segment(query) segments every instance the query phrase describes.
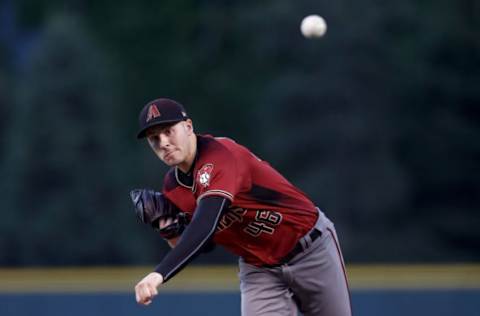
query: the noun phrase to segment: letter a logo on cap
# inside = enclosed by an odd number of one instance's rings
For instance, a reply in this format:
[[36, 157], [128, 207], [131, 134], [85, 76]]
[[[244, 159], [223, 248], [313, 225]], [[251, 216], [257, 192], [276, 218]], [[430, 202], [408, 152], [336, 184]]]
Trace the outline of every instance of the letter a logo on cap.
[[160, 116], [162, 116], [161, 115], [156, 105], [154, 104], [153, 104], [149, 107], [147, 116], [146, 121], [147, 122], [151, 121], [151, 120], [156, 118]]

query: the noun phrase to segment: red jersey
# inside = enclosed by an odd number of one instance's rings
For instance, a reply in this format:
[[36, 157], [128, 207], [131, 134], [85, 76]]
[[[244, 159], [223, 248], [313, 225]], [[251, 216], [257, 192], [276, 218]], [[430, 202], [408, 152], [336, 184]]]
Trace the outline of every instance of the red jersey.
[[312, 229], [317, 220], [318, 213], [314, 204], [305, 194], [294, 186], [266, 162], [259, 159], [246, 148], [227, 138], [215, 138], [209, 135], [197, 135], [197, 153], [193, 171], [193, 186], [187, 186], [180, 181], [177, 168], [172, 168], [165, 177], [163, 191], [166, 197], [180, 209], [192, 216], [199, 200], [206, 196], [215, 195], [227, 198], [231, 201], [230, 209], [220, 220], [213, 238], [215, 243], [240, 256], [248, 263], [259, 266], [266, 264], [275, 264], [292, 250], [298, 240]]

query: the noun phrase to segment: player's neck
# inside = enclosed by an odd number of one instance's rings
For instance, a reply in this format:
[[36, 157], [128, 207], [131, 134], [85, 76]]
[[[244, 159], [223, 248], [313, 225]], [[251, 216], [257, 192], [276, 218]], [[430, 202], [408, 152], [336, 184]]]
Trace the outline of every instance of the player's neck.
[[194, 132], [191, 136], [190, 141], [189, 151], [187, 157], [184, 162], [180, 163], [178, 167], [183, 173], [187, 174], [188, 172], [191, 168], [194, 162], [196, 154], [197, 148], [197, 138]]

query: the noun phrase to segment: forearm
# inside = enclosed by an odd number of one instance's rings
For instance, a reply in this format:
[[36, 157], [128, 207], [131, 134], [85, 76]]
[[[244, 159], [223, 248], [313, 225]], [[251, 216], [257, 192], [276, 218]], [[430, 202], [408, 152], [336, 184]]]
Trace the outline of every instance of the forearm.
[[228, 209], [230, 201], [222, 197], [211, 196], [205, 198], [200, 201], [193, 218], [191, 222], [178, 240], [172, 241], [174, 247], [154, 270], [163, 276], [165, 282], [176, 274], [189, 262], [202, 251], [204, 246], [209, 244], [219, 220], [224, 210]]

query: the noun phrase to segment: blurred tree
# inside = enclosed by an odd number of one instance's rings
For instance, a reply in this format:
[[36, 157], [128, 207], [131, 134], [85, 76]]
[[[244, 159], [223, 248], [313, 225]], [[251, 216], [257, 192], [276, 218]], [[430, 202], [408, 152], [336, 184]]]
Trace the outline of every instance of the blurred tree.
[[400, 228], [409, 234], [429, 237], [418, 238], [418, 242], [409, 246], [409, 253], [436, 260], [448, 257], [455, 261], [479, 260], [478, 252], [470, 250], [480, 248], [480, 234], [476, 228], [480, 223], [480, 170], [478, 163], [480, 156], [480, 127], [479, 123], [480, 81], [480, 40], [477, 35], [480, 31], [480, 23], [474, 17], [479, 12], [472, 1], [461, 1], [453, 3], [444, 2], [420, 6], [419, 13], [431, 18], [415, 20], [414, 31], [410, 36], [408, 49], [394, 55], [405, 61], [398, 68], [399, 78], [405, 78], [403, 85], [399, 86], [396, 128], [399, 132], [394, 147], [398, 160], [411, 173], [413, 194], [408, 202], [410, 206], [405, 212], [407, 216], [415, 218], [415, 222]]
[[[121, 109], [115, 90], [115, 83], [109, 70], [112, 66], [98, 50], [83, 27], [81, 20], [74, 16], [59, 14], [50, 19], [38, 40], [38, 44], [31, 54], [27, 70], [18, 77], [17, 94], [7, 141], [7, 152], [2, 171], [1, 191], [6, 194], [3, 204], [9, 226], [3, 227], [0, 255], [0, 264], [66, 264], [127, 262], [136, 255], [141, 256], [142, 242], [138, 242], [137, 235], [130, 236], [122, 232], [135, 224], [132, 213], [128, 211], [128, 192], [120, 192], [122, 175], [119, 171], [119, 144], [116, 136], [119, 126], [115, 126], [116, 117]], [[129, 253], [130, 248], [135, 254]]]

